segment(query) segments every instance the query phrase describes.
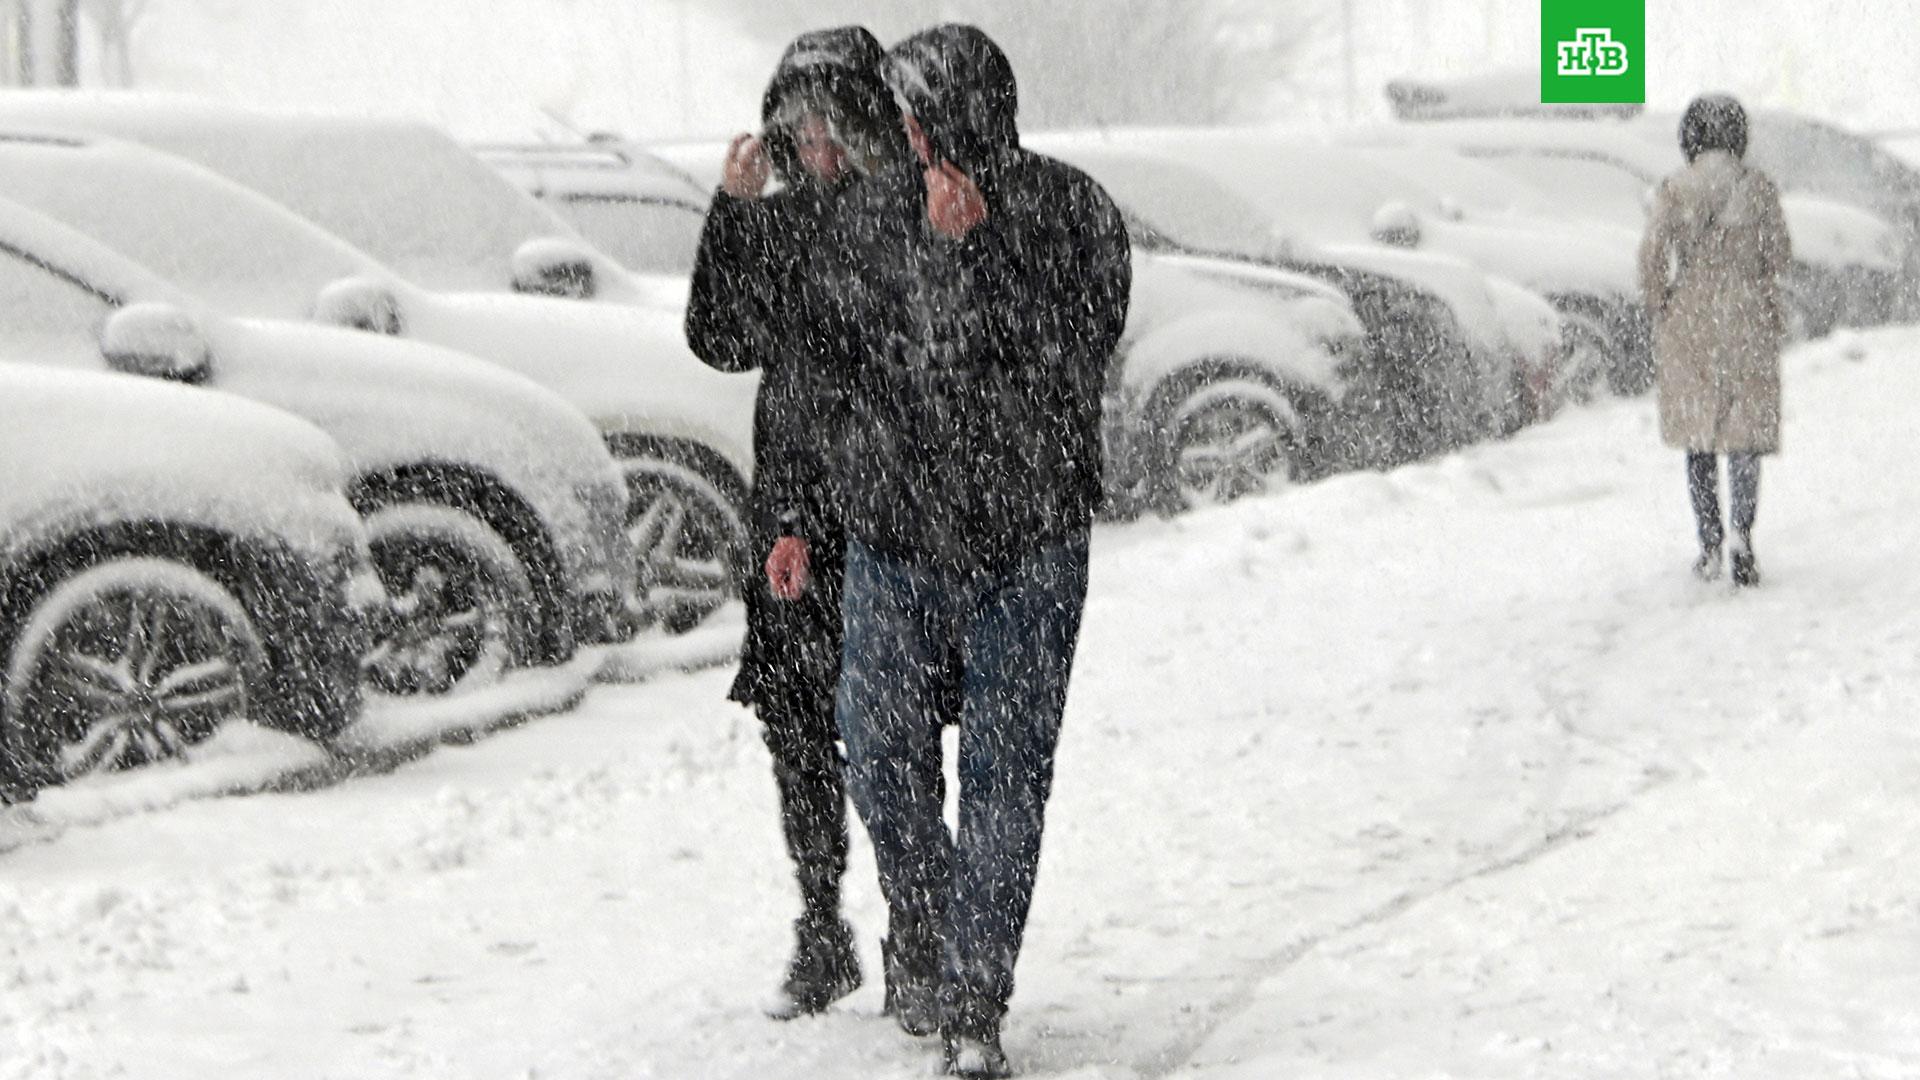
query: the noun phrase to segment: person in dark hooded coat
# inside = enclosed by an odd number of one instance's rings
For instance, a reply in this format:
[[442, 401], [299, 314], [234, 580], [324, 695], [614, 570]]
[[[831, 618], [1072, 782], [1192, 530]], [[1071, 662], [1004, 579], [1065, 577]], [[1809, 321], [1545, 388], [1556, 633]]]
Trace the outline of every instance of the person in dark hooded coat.
[[[1008, 1075], [999, 1035], [1036, 878], [1043, 818], [1086, 588], [1091, 521], [1102, 491], [1100, 420], [1108, 367], [1126, 321], [1130, 285], [1129, 244], [1120, 216], [1105, 192], [1079, 170], [1020, 147], [1015, 77], [1003, 52], [979, 29], [949, 24], [913, 35], [892, 49], [886, 71], [920, 161], [879, 174], [838, 206], [833, 259], [818, 279], [835, 297], [838, 341], [853, 362], [829, 398], [839, 404], [831, 467], [848, 542], [843, 669], [837, 709], [854, 798], [873, 842], [893, 931], [887, 943], [888, 1009], [909, 1032], [943, 1034], [949, 1071], [962, 1076]], [[960, 725], [958, 835], [943, 821], [943, 724]]]
[[[841, 917], [840, 884], [847, 856], [846, 794], [832, 705], [840, 664], [843, 541], [837, 511], [826, 491], [812, 381], [843, 360], [825, 348], [800, 283], [834, 206], [866, 177], [909, 155], [897, 109], [878, 72], [885, 52], [864, 28], [848, 27], [802, 34], [785, 51], [763, 98], [761, 138], [740, 135], [729, 149], [725, 180], [710, 208], [697, 254], [686, 326], [689, 344], [706, 363], [725, 371], [761, 370], [754, 426], [755, 473], [748, 529], [755, 568], [743, 585], [749, 620], [740, 668], [729, 697], [756, 708], [774, 764], [786, 844], [797, 871], [804, 910], [796, 923], [796, 948], [771, 1015], [786, 1018], [817, 1012], [858, 986], [860, 974], [851, 930]], [[762, 195], [771, 174], [783, 181], [782, 190]], [[794, 548], [811, 556], [795, 566]]]

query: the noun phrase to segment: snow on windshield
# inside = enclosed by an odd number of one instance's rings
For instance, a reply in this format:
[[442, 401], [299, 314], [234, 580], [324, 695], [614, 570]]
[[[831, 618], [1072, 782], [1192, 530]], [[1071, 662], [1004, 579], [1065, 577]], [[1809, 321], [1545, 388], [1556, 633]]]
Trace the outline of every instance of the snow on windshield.
[[1269, 215], [1211, 177], [1177, 162], [1158, 160], [1149, 155], [1088, 148], [1086, 144], [1064, 139], [1030, 139], [1028, 144], [1082, 167], [1110, 193], [1122, 210], [1183, 247], [1262, 258], [1271, 257], [1283, 242], [1278, 226]]
[[368, 262], [268, 201], [189, 164], [128, 145], [105, 143], [82, 146], [0, 139], [0, 194], [66, 223], [227, 311], [304, 319], [323, 285], [370, 268]]
[[545, 237], [575, 235], [572, 229], [445, 134], [426, 125], [299, 118], [266, 124], [172, 129], [155, 134], [150, 141], [264, 193], [392, 267], [407, 278], [431, 288], [497, 290], [510, 286], [513, 254], [524, 242]]

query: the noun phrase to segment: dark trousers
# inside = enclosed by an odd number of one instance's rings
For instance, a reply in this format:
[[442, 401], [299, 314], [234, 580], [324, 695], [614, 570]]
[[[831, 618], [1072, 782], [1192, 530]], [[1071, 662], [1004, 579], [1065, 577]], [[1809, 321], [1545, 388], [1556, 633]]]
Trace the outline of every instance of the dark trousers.
[[763, 735], [771, 756], [780, 800], [783, 837], [795, 868], [803, 905], [803, 918], [818, 926], [830, 926], [839, 919], [842, 880], [847, 864], [848, 836], [844, 767], [831, 724], [831, 716], [769, 715], [762, 709]]
[[[1704, 549], [1718, 551], [1726, 536], [1719, 505], [1718, 460], [1716, 454], [1690, 451], [1685, 459], [1690, 498], [1696, 519], [1700, 541]], [[1731, 522], [1738, 545], [1744, 550], [1751, 550], [1751, 533], [1756, 519], [1760, 471], [1760, 455], [1751, 453], [1732, 453], [1727, 455], [1728, 464]]]
[[[849, 545], [845, 598], [845, 647], [837, 707], [854, 800], [872, 840], [894, 935], [905, 945], [921, 937], [940, 945], [941, 1008], [947, 1022], [960, 1029], [999, 1024], [1013, 990], [1013, 974], [1034, 889], [1055, 754], [1087, 585], [1087, 542], [1083, 537], [1043, 549], [994, 572], [964, 572]], [[959, 831], [950, 834], [944, 820], [943, 728], [957, 707], [959, 728]]]
[[[771, 757], [780, 801], [783, 836], [796, 873], [805, 917], [819, 928], [838, 922], [848, 846], [848, 815], [843, 761], [839, 749], [834, 699], [841, 654], [841, 601], [843, 550], [837, 539], [811, 544], [812, 582], [800, 600], [786, 601], [773, 596], [763, 576], [745, 582], [748, 626], [741, 667], [730, 696], [755, 707]], [[770, 535], [759, 550], [767, 551], [773, 543]]]

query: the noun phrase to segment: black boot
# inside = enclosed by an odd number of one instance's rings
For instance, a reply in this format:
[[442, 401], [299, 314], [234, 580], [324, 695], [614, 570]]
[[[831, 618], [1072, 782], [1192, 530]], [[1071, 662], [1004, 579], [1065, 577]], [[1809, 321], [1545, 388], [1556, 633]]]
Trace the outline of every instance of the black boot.
[[1705, 583], [1719, 580], [1723, 567], [1722, 552], [1718, 546], [1705, 547], [1693, 567], [1694, 576]]
[[1760, 578], [1750, 541], [1743, 538], [1741, 542], [1736, 545], [1730, 556], [1732, 583], [1739, 588], [1750, 588], [1760, 585]]
[[885, 993], [883, 1013], [894, 1018], [901, 1028], [909, 1034], [918, 1037], [934, 1035], [940, 1027], [938, 951], [934, 944], [924, 941], [910, 944], [907, 939], [914, 935], [897, 931], [893, 936], [882, 940], [882, 950], [885, 961]]
[[949, 1075], [975, 1080], [999, 1080], [1012, 1076], [1012, 1070], [1001, 1045], [998, 1021], [974, 1023], [958, 1022], [950, 1018], [942, 1026], [946, 1070]]
[[778, 998], [767, 1010], [770, 1018], [788, 1020], [820, 1012], [833, 1002], [849, 994], [861, 984], [862, 978], [851, 928], [841, 919], [804, 916], [795, 922], [796, 948]]

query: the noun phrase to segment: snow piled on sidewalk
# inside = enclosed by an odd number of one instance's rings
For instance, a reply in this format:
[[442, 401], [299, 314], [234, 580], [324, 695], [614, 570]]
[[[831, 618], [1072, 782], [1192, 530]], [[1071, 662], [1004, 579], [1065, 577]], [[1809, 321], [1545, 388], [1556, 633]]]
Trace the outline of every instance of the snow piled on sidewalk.
[[[1920, 670], [1920, 523], [1907, 417], [1920, 402], [1920, 332], [1898, 330], [1801, 349], [1789, 360], [1787, 454], [1767, 464], [1758, 547], [1766, 586], [1748, 595], [1690, 580], [1691, 538], [1677, 455], [1659, 447], [1649, 402], [1611, 403], [1433, 465], [1335, 480], [1250, 505], [1102, 531], [1037, 898], [1006, 1043], [1023, 1073], [1074, 1080], [1667, 1076], [1779, 1077], [1920, 1075], [1920, 736], [1906, 708]], [[885, 925], [870, 858], [858, 838], [847, 893], [871, 983], [823, 1018], [776, 1025], [756, 1010], [780, 972], [795, 906], [756, 722], [722, 699], [732, 672], [719, 669], [594, 690], [577, 709], [326, 789], [176, 804], [5, 854], [0, 899], [11, 951], [0, 971], [0, 1077], [632, 1077], [873, 1080], [937, 1074], [937, 1051], [881, 1019], [877, 939]]]

